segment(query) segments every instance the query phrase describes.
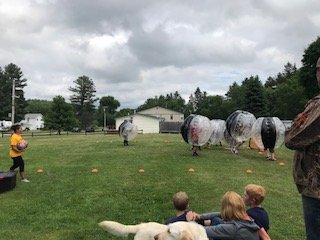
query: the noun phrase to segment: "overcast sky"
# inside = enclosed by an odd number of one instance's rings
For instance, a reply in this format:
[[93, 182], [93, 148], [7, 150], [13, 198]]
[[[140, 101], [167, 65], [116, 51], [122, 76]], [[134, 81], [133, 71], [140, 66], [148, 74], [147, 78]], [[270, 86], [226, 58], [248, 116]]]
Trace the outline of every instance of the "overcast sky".
[[278, 72], [282, 72], [287, 62], [293, 63], [300, 68], [303, 52], [320, 34], [320, 0], [155, 0], [0, 0], [0, 64], [2, 68], [10, 63], [14, 63], [20, 67], [28, 81], [24, 92], [27, 99], [41, 99], [50, 100], [60, 94], [68, 101], [71, 93], [68, 89], [79, 76], [85, 75], [91, 78], [95, 84], [97, 97], [112, 96], [120, 102], [120, 108], [135, 108], [144, 103], [146, 99], [177, 91], [188, 101], [189, 97], [198, 87], [210, 95], [224, 95], [233, 82], [241, 83], [247, 76], [258, 75], [264, 84], [268, 76], [275, 76]]

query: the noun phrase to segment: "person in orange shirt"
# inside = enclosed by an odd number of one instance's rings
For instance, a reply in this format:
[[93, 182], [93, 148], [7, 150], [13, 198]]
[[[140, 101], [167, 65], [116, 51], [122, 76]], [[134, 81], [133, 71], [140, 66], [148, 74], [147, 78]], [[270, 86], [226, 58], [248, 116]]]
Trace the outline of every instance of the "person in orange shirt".
[[[29, 182], [29, 181], [24, 175], [24, 161], [22, 157], [22, 152], [26, 149], [27, 145], [27, 144], [21, 135], [23, 130], [22, 129], [21, 125], [12, 125], [13, 134], [11, 135], [10, 142], [10, 150], [9, 154], [13, 161], [13, 165], [10, 167], [10, 171], [14, 171], [15, 169], [19, 167], [19, 173], [21, 177], [21, 181], [24, 182]], [[22, 146], [19, 144], [25, 144], [24, 148], [19, 147]]]

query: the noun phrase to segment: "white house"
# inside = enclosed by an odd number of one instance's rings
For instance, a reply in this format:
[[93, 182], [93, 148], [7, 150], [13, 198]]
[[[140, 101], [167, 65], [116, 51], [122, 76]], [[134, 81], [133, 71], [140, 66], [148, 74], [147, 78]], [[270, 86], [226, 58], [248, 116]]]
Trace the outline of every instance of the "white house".
[[157, 106], [152, 108], [140, 111], [132, 115], [127, 116], [118, 118], [116, 118], [116, 128], [118, 129], [120, 124], [125, 120], [130, 120], [133, 124], [137, 125], [139, 130], [142, 130], [143, 133], [149, 133], [172, 132], [180, 132], [180, 126], [184, 120], [184, 114], [168, 109]]
[[131, 121], [134, 125], [135, 124], [142, 133], [159, 133], [160, 129], [160, 122], [164, 120], [163, 118], [154, 117], [154, 116], [145, 115], [138, 113], [135, 114], [123, 117], [118, 118], [114, 119], [116, 120], [116, 129], [118, 129], [121, 123], [125, 120]]
[[1, 120], [0, 123], [0, 131], [5, 130], [7, 130], [11, 128], [12, 124], [12, 122], [11, 121]]
[[184, 114], [179, 112], [157, 106], [152, 108], [144, 110], [137, 112], [140, 114], [148, 115], [160, 118], [163, 118], [165, 122], [183, 122], [184, 120]]
[[44, 128], [44, 124], [43, 115], [40, 113], [27, 113], [29, 114], [25, 114], [24, 120], [21, 120], [20, 123], [23, 127], [24, 129], [35, 130], [39, 129]]

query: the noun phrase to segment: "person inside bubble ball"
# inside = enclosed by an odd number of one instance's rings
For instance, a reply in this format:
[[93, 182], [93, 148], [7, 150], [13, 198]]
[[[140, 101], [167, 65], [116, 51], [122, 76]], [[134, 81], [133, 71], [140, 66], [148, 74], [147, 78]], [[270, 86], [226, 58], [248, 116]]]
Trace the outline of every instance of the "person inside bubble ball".
[[199, 139], [198, 132], [198, 128], [196, 126], [192, 126], [191, 131], [191, 138], [193, 143], [192, 148], [192, 152], [193, 156], [199, 156], [198, 152], [199, 148], [198, 144], [197, 146]]
[[273, 148], [267, 148], [266, 150], [265, 148], [266, 156], [266, 157], [268, 160], [275, 161], [277, 160], [275, 156], [275, 152]]

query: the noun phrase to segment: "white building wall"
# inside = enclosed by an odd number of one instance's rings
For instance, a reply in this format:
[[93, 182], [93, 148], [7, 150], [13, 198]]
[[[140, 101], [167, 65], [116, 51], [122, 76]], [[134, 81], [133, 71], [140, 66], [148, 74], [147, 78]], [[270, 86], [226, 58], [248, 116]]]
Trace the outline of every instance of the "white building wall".
[[141, 114], [149, 115], [160, 118], [164, 118], [166, 122], [183, 122], [184, 120], [184, 115], [178, 112], [160, 107], [155, 107], [148, 109], [137, 112]]
[[159, 133], [160, 129], [159, 130], [159, 125], [160, 119], [158, 119], [146, 116], [140, 115], [136, 114], [138, 115], [133, 115], [120, 118], [117, 118], [116, 121], [116, 129], [118, 129], [121, 123], [125, 120], [129, 120], [138, 127], [138, 130], [142, 130], [143, 133]]
[[25, 119], [20, 122], [25, 128], [29, 128], [31, 130], [35, 130], [39, 129], [44, 128], [43, 114], [25, 114]]
[[138, 115], [135, 115], [132, 122], [133, 122], [133, 124], [137, 125], [139, 130], [143, 130], [143, 133], [159, 133], [159, 120], [157, 119], [147, 117]]

